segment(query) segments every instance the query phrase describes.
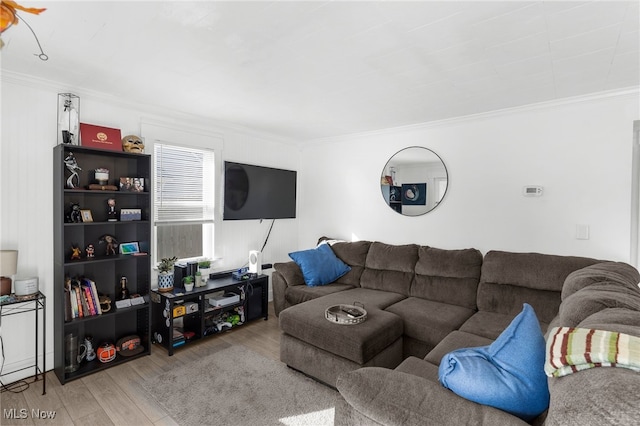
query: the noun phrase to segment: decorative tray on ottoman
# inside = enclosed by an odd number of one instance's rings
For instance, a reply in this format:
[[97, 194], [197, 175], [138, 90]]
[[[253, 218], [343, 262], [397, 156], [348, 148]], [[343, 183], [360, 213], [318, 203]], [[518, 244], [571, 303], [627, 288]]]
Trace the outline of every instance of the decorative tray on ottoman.
[[361, 323], [365, 321], [367, 317], [367, 312], [362, 305], [360, 306], [355, 305], [356, 302], [352, 305], [343, 304], [331, 306], [325, 310], [325, 317], [328, 321], [339, 324], [348, 325], [352, 325]]

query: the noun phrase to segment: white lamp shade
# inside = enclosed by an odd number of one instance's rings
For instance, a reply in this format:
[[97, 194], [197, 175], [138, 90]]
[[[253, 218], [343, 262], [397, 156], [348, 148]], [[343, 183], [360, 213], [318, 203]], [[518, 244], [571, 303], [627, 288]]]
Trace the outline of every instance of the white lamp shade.
[[5, 277], [11, 277], [17, 273], [17, 266], [18, 250], [0, 250], [0, 276]]

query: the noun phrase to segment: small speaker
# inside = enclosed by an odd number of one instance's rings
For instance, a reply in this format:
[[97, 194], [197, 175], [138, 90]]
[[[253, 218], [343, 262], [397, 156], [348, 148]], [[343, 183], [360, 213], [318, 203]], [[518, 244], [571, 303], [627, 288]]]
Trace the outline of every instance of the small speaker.
[[15, 293], [16, 296], [25, 296], [34, 294], [39, 291], [38, 277], [32, 277], [30, 278], [18, 278], [14, 281]]
[[254, 250], [253, 250], [249, 252], [249, 268], [248, 272], [256, 274], [261, 274], [262, 270], [262, 258], [261, 260], [262, 255], [260, 251]]

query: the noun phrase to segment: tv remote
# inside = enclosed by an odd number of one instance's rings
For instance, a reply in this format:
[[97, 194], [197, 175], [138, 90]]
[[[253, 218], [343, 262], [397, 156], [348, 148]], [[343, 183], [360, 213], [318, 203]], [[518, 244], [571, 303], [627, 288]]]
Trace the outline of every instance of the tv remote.
[[361, 311], [354, 308], [344, 307], [340, 309], [348, 315], [346, 316], [352, 317], [350, 318], [355, 318], [359, 317], [363, 315]]

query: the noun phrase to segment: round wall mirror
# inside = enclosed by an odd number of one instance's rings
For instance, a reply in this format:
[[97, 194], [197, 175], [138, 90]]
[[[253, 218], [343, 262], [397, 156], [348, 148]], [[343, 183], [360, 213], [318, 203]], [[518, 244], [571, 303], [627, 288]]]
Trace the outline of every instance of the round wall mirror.
[[408, 216], [419, 216], [432, 210], [442, 201], [448, 186], [448, 174], [444, 163], [436, 153], [427, 148], [414, 146], [403, 149], [391, 157], [384, 167], [381, 176], [381, 191], [384, 200], [390, 208], [399, 213]]

